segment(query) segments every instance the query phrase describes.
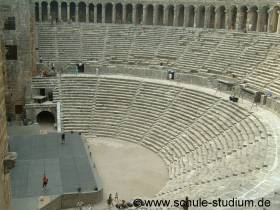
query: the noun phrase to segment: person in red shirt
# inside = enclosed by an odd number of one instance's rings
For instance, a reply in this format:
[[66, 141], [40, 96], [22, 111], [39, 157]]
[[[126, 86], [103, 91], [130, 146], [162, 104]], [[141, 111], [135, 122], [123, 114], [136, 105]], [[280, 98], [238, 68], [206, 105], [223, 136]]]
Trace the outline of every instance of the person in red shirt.
[[43, 188], [44, 190], [47, 186], [48, 182], [48, 178], [45, 174], [43, 177]]

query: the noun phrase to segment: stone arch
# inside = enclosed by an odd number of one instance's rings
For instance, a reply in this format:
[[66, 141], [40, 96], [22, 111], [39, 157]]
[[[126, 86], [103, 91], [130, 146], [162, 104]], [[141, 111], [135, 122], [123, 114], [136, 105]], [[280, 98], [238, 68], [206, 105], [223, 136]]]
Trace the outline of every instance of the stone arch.
[[164, 13], [164, 6], [162, 5], [158, 5], [157, 8], [157, 22], [156, 20], [157, 24], [158, 25], [163, 25]]
[[208, 27], [210, 28], [214, 28], [215, 26], [215, 7], [212, 5], [210, 5], [209, 8], [209, 23]]
[[123, 9], [123, 5], [121, 3], [117, 3], [115, 7], [116, 11], [116, 18], [115, 23], [120, 24], [122, 23]]
[[146, 24], [149, 25], [153, 25], [153, 19], [154, 9], [153, 5], [149, 4], [148, 6], [147, 4], [146, 11], [147, 9], [146, 14]]
[[97, 23], [102, 23], [102, 4], [98, 3], [100, 4], [97, 4]]
[[94, 20], [94, 6], [95, 8], [94, 4], [90, 3], [89, 6], [88, 10], [89, 14], [89, 22], [92, 22], [93, 24]]
[[71, 2], [70, 5], [70, 19], [74, 22], [76, 19], [76, 14], [77, 16], [76, 11], [76, 4], [73, 2]]
[[141, 4], [137, 4], [136, 7], [136, 24], [142, 24], [143, 18], [143, 5]]
[[48, 21], [48, 3], [44, 1], [41, 3], [42, 11], [42, 20], [43, 22]]
[[261, 32], [267, 32], [268, 26], [268, 20], [269, 14], [268, 16], [269, 7], [265, 6], [261, 8], [260, 9], [258, 21], [258, 31]]
[[184, 13], [184, 8], [185, 10], [184, 5], [180, 4], [179, 6], [178, 4], [178, 26], [184, 26], [184, 18], [185, 20]]
[[58, 2], [56, 1], [52, 1], [50, 4], [50, 15], [52, 20], [58, 20]]
[[112, 3], [107, 3], [105, 6], [105, 23], [112, 23], [112, 17], [113, 7]]
[[131, 24], [133, 22], [132, 19], [133, 8], [132, 4], [127, 4], [126, 7], [126, 18], [125, 16], [126, 20], [126, 24], [127, 23]]
[[189, 5], [191, 6], [187, 7], [187, 21], [186, 26], [189, 27], [194, 27], [195, 15], [195, 7], [193, 5]]
[[174, 22], [174, 6], [173, 5], [169, 5], [167, 8], [167, 25], [169, 26], [173, 26]]
[[65, 22], [67, 21], [67, 3], [66, 2], [62, 2], [61, 5], [61, 20]]
[[39, 22], [39, 4], [37, 1], [35, 4], [35, 21], [38, 22]]
[[248, 26], [247, 26], [249, 31], [256, 31], [257, 29], [258, 14], [257, 10], [258, 12], [258, 10], [257, 6], [253, 6], [249, 8], [248, 13]]
[[86, 22], [86, 11], [87, 13], [86, 9], [87, 7], [85, 3], [83, 2], [79, 2], [78, 7], [78, 21], [81, 22]]
[[49, 111], [41, 111], [38, 115], [37, 113], [36, 119], [39, 124], [54, 124], [56, 122], [55, 117], [53, 113]]
[[228, 24], [229, 24], [228, 26], [230, 30], [234, 30], [236, 29], [237, 15], [237, 8], [236, 6], [232, 6], [229, 11], [229, 20]]
[[277, 28], [279, 16], [279, 12], [280, 10], [278, 6], [275, 6], [275, 8], [274, 6], [270, 12], [271, 12], [270, 16], [271, 15], [269, 26], [269, 32], [272, 32], [273, 33], [277, 31]]
[[205, 16], [205, 6], [199, 6], [198, 9], [197, 13], [198, 11], [197, 19], [198, 17], [197, 22], [197, 23], [196, 27], [201, 28], [205, 27], [204, 26]]
[[216, 24], [217, 22], [216, 28], [220, 29], [224, 29], [225, 27], [225, 15], [226, 17], [225, 12], [225, 6], [220, 6], [217, 10], [217, 15]]
[[240, 16], [239, 25], [239, 29], [243, 31], [244, 30], [246, 30], [247, 17], [248, 9], [246, 6], [241, 6], [240, 9]]

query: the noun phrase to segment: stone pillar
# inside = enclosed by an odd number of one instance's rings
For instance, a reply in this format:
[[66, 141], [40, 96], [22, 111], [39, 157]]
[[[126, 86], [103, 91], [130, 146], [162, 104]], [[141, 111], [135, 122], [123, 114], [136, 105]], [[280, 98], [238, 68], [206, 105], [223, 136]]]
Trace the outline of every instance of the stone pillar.
[[210, 28], [210, 20], [211, 22], [210, 17], [210, 6], [207, 6], [205, 9], [205, 17], [204, 24], [204, 28]]
[[89, 4], [86, 4], [86, 23], [90, 22], [89, 21]]
[[277, 33], [280, 33], [280, 11], [278, 11], [278, 18], [277, 29]]
[[143, 14], [142, 21], [143, 25], [147, 25], [147, 5], [143, 5]]
[[229, 8], [225, 8], [225, 29], [228, 30], [229, 28], [229, 14], [230, 16]]
[[112, 5], [112, 23], [115, 24], [116, 22], [116, 5], [114, 2]]
[[268, 12], [268, 23], [267, 32], [272, 32], [272, 25], [273, 23], [272, 22], [273, 8], [270, 8]]
[[61, 4], [62, 3], [58, 2], [58, 22], [62, 21], [61, 20]]
[[195, 28], [199, 26], [199, 10], [198, 6], [195, 6], [194, 13], [194, 26]]
[[122, 23], [125, 24], [127, 23], [126, 18], [126, 5], [122, 5], [123, 9], [122, 18]]
[[39, 22], [42, 22], [42, 7], [41, 2], [37, 3], [39, 4], [39, 15], [38, 13], [39, 17]]
[[184, 6], [184, 27], [188, 27], [189, 20], [189, 16], [188, 11], [189, 7], [185, 5]]
[[215, 21], [214, 28], [218, 29], [218, 27], [219, 29], [221, 24], [219, 23], [221, 23], [220, 10], [217, 8], [215, 8]]
[[158, 20], [157, 16], [158, 18], [158, 5], [154, 4], [153, 6], [154, 6], [153, 20], [153, 25], [157, 25], [158, 24], [157, 20]]
[[95, 4], [94, 7], [94, 23], [97, 23], [97, 4]]
[[105, 21], [105, 4], [102, 4], [102, 22], [104, 25]]
[[166, 5], [164, 5], [164, 9], [163, 20], [163, 25], [168, 25], [168, 6]]
[[241, 19], [241, 11], [239, 10], [241, 10], [240, 6], [237, 10], [236, 19], [236, 31], [241, 31], [241, 25], [240, 23]]
[[174, 16], [173, 20], [174, 18], [173, 25], [174, 26], [178, 26], [179, 25], [178, 22], [179, 10], [178, 5], [175, 5], [174, 8]]
[[136, 24], [136, 6], [134, 3], [132, 6], [132, 23], [135, 24]]
[[75, 11], [75, 22], [78, 22], [79, 21], [78, 16], [79, 18], [78, 10], [79, 6], [78, 8], [78, 4], [76, 4]]
[[50, 7], [50, 3], [48, 3], [47, 6], [47, 20], [51, 20]]
[[67, 5], [67, 22], [71, 21], [70, 20], [70, 3], [66, 3]]

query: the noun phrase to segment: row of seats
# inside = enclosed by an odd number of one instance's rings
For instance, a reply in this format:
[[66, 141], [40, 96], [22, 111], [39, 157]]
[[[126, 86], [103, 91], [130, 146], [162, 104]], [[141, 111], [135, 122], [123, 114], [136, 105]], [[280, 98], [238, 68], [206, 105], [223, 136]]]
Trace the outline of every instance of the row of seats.
[[280, 38], [279, 34], [257, 33], [252, 32], [248, 33], [228, 32], [220, 30], [213, 30], [169, 27], [159, 26], [139, 26], [117, 25], [94, 25], [90, 24], [74, 25], [45, 25], [38, 25], [38, 37], [39, 53], [46, 61], [63, 63], [92, 62], [90, 61], [100, 62], [117, 63], [129, 65], [133, 64], [140, 65], [158, 65], [163, 61], [164, 64], [180, 72], [192, 72], [218, 74], [224, 74], [233, 73], [241, 79], [245, 79], [252, 88], [271, 88], [278, 94], [279, 81], [275, 69], [279, 52], [276, 50], [279, 44]]
[[214, 185], [218, 182], [223, 182], [226, 187], [230, 184], [225, 180], [232, 180], [235, 184], [232, 188], [236, 187], [240, 177], [247, 176], [254, 178], [257, 173], [271, 164], [267, 160], [268, 134], [264, 125], [254, 114], [245, 109], [222, 98], [192, 89], [188, 89], [181, 86], [159, 83], [155, 83], [144, 80], [138, 80], [108, 77], [96, 77], [92, 75], [63, 75], [61, 79], [61, 98], [63, 117], [64, 131], [72, 130], [94, 135], [100, 137], [110, 137], [137, 143], [157, 153], [166, 163], [169, 169], [169, 180], [166, 186], [156, 196], [171, 198], [190, 192], [194, 195], [199, 193], [199, 186], [208, 185]]

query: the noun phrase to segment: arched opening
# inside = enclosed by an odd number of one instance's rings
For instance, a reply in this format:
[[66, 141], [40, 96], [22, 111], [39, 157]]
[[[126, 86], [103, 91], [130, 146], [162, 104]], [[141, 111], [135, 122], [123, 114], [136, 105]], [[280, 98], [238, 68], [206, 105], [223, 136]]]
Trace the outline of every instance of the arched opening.
[[163, 25], [164, 13], [164, 9], [163, 5], [158, 5], [157, 10], [158, 11], [157, 14], [157, 25]]
[[38, 22], [39, 22], [39, 4], [37, 1], [35, 4], [35, 21]]
[[220, 29], [224, 29], [225, 27], [225, 8], [226, 7], [223, 6], [219, 7], [217, 11], [218, 13], [218, 17], [217, 24], [216, 28]]
[[173, 26], [174, 22], [174, 6], [173, 5], [169, 5], [167, 11], [168, 11], [167, 14], [168, 12], [167, 21], [167, 25], [169, 26]]
[[278, 20], [279, 14], [279, 7], [277, 6], [275, 7], [274, 7], [272, 11], [271, 18], [269, 25], [269, 32], [272, 32], [273, 33], [277, 31]]
[[91, 2], [89, 5], [89, 22], [92, 22], [93, 24], [94, 20], [94, 6]]
[[146, 24], [149, 25], [153, 25], [153, 16], [154, 10], [153, 5], [148, 5], [146, 9], [147, 9], [146, 16]]
[[178, 26], [183, 26], [184, 24], [184, 5], [179, 5], [178, 8]]
[[97, 4], [97, 23], [102, 23], [102, 4]]
[[268, 12], [269, 8], [268, 7], [264, 7], [260, 9], [260, 15], [258, 21], [258, 28], [259, 26], [258, 31], [261, 32], [267, 32], [268, 26]]
[[186, 26], [189, 27], [194, 27], [194, 22], [195, 10], [194, 5], [193, 7], [192, 5], [188, 7], [187, 10], [187, 22]]
[[75, 22], [76, 12], [76, 4], [73, 2], [71, 2], [70, 5], [70, 21], [71, 19], [74, 23]]
[[247, 16], [247, 12], [248, 10], [246, 6], [242, 6], [240, 9], [240, 20], [239, 25], [241, 26], [239, 26], [242, 31], [246, 30]]
[[215, 8], [212, 4], [209, 8], [209, 23], [208, 28], [214, 28], [215, 26]]
[[65, 22], [67, 21], [67, 3], [66, 2], [62, 2], [61, 5], [61, 20]]
[[105, 6], [105, 23], [112, 23], [112, 13], [113, 5], [111, 3], [107, 3]]
[[123, 7], [122, 4], [118, 3], [117, 5], [116, 3], [116, 22], [117, 24], [121, 24], [122, 22], [123, 11]]
[[53, 125], [55, 122], [55, 118], [53, 114], [51, 112], [47, 111], [43, 111], [39, 113], [36, 118], [37, 118], [37, 122], [40, 124], [44, 125], [48, 124], [46, 125]]
[[259, 9], [255, 6], [254, 6], [250, 8], [248, 14], [248, 30], [251, 31], [256, 31], [257, 27], [258, 15], [257, 10]]
[[228, 22], [229, 26], [230, 31], [231, 30], [235, 30], [236, 28], [237, 11], [237, 7], [235, 6], [234, 6], [232, 8], [231, 6], [229, 17], [229, 24]]
[[41, 7], [42, 5], [42, 20], [43, 22], [48, 21], [48, 3], [46, 2], [42, 2]]
[[143, 5], [141, 4], [137, 4], [136, 7], [136, 24], [142, 24], [143, 16]]
[[131, 4], [127, 4], [126, 7], [126, 18], [125, 16], [126, 20], [126, 23], [131, 24], [132, 22], [132, 13], [133, 9]]
[[51, 19], [54, 21], [58, 21], [58, 3], [56, 1], [52, 1], [50, 4], [50, 11]]
[[202, 28], [204, 27], [205, 15], [205, 7], [203, 6], [199, 6], [198, 11], [198, 17], [197, 26], [195, 27]]
[[81, 22], [86, 22], [86, 4], [84, 2], [80, 2], [78, 5], [78, 21]]

